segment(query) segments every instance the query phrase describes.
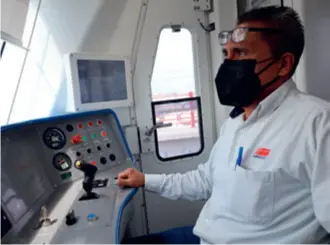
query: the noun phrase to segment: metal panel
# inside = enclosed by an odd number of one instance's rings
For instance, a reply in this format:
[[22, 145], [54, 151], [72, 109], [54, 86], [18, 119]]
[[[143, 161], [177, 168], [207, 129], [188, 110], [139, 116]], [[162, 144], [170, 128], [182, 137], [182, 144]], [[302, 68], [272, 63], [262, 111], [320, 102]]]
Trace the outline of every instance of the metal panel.
[[[201, 97], [202, 105], [205, 141], [205, 148], [202, 154], [193, 158], [186, 158], [164, 164], [161, 165], [155, 154], [152, 141], [147, 141], [141, 140], [141, 146], [143, 150], [141, 161], [142, 168], [145, 173], [162, 173], [185, 172], [196, 168], [197, 165], [207, 160], [211, 149], [215, 141], [215, 135], [213, 114], [213, 100], [212, 91], [213, 79], [210, 75], [210, 65], [207, 34], [198, 24], [197, 19], [206, 20], [203, 13], [194, 11], [191, 0], [170, 0], [166, 1], [160, 0], [152, 0], [149, 3], [138, 56], [135, 75], [133, 83], [138, 125], [140, 129], [140, 135], [142, 136], [148, 128], [152, 128], [151, 96], [150, 93], [150, 80], [153, 69], [154, 61], [157, 48], [159, 35], [162, 28], [169, 25], [179, 24], [184, 28], [188, 28], [192, 33], [194, 45], [195, 57], [195, 66], [197, 86], [198, 93]], [[173, 201], [165, 199], [156, 194], [146, 193], [146, 205], [150, 232], [152, 233], [177, 226], [188, 225], [193, 225], [202, 207], [203, 202]]]

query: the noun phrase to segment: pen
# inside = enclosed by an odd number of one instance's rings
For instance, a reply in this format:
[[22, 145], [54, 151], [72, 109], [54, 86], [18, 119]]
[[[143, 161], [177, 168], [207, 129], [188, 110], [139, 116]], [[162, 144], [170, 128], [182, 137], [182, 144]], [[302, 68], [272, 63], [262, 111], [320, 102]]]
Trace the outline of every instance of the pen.
[[241, 166], [241, 165], [243, 154], [243, 147], [241, 147], [243, 146], [239, 147], [239, 151], [238, 156], [236, 162], [235, 169], [235, 171], [237, 166]]

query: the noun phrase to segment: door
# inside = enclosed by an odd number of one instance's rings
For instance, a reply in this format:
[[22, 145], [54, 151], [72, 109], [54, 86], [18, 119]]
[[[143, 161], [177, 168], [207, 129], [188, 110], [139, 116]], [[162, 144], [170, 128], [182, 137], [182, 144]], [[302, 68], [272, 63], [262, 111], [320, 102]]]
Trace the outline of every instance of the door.
[[[211, 74], [210, 58], [208, 44], [208, 35], [200, 26], [197, 20], [205, 21], [204, 12], [195, 12], [191, 0], [151, 0], [148, 5], [145, 21], [143, 28], [134, 77], [134, 93], [137, 123], [140, 132], [141, 156], [141, 165], [143, 173], [151, 173], [155, 174], [184, 172], [195, 169], [198, 164], [207, 161], [212, 147], [216, 139], [216, 134], [214, 122], [213, 101], [213, 78]], [[179, 226], [194, 225], [204, 203], [203, 201], [168, 200], [156, 194], [145, 192], [145, 201], [149, 232], [152, 233]]]

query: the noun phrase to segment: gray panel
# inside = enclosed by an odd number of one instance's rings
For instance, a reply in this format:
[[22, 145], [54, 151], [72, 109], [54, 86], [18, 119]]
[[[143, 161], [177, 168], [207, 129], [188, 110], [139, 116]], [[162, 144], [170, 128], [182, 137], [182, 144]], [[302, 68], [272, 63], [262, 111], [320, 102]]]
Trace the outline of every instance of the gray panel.
[[[121, 171], [133, 165], [127, 152], [113, 116], [108, 114], [90, 115], [82, 114], [83, 116], [67, 119], [56, 118], [50, 121], [33, 124], [29, 124], [10, 129], [2, 133], [2, 176], [1, 180], [2, 186], [2, 206], [9, 217], [13, 227], [6, 236], [2, 239], [2, 243], [115, 243], [116, 224], [120, 207], [131, 191], [130, 189], [122, 189], [116, 186], [114, 178]], [[99, 199], [84, 201], [77, 200], [85, 193], [82, 187], [83, 172], [75, 168], [73, 164], [77, 159], [83, 160], [88, 163], [94, 162], [98, 169], [95, 179], [109, 178], [108, 186], [101, 188], [95, 188], [92, 190], [100, 195]], [[35, 229], [40, 218], [40, 210], [42, 206], [47, 207], [49, 218], [57, 221], [49, 227], [43, 227]], [[124, 229], [120, 231], [122, 237], [133, 214], [132, 204], [129, 204], [124, 210], [120, 225]], [[67, 170], [63, 171], [53, 165], [54, 156], [59, 153], [65, 154], [69, 157], [64, 161], [59, 161], [59, 167], [71, 161], [72, 165]], [[65, 217], [72, 208], [79, 218], [77, 223], [71, 227], [65, 224]], [[45, 144], [44, 139], [56, 141], [62, 137], [66, 138], [65, 145], [53, 144], [54, 150]], [[87, 216], [90, 212], [96, 214], [99, 218], [91, 224], [87, 220]], [[71, 143], [72, 138], [78, 134], [86, 141]], [[58, 130], [50, 132], [60, 133], [44, 137], [44, 133], [49, 128]], [[72, 173], [64, 179], [60, 176], [64, 173]], [[115, 159], [110, 160], [110, 155], [116, 155]], [[100, 161], [102, 157], [106, 159], [106, 163]], [[81, 155], [77, 156], [78, 151]], [[79, 127], [80, 123], [83, 127]]]
[[[43, 152], [44, 152], [47, 164], [50, 164], [46, 168], [51, 180], [52, 184], [56, 186], [62, 183], [78, 179], [83, 177], [83, 173], [79, 170], [73, 167], [74, 162], [79, 159], [90, 162], [95, 161], [96, 165], [100, 171], [106, 170], [120, 164], [128, 161], [128, 156], [124, 149], [124, 146], [118, 134], [117, 130], [113, 127], [114, 123], [113, 118], [107, 115], [101, 115], [97, 117], [92, 117], [88, 116], [80, 118], [77, 120], [62, 120], [56, 123], [55, 125], [50, 123], [43, 125], [38, 130], [39, 137]], [[62, 149], [56, 150], [52, 150], [43, 143], [43, 134], [47, 129], [53, 127], [61, 130], [65, 134], [66, 140], [66, 144]], [[58, 153], [64, 153], [68, 155], [72, 162], [72, 167], [68, 171], [60, 172], [52, 166], [53, 156]], [[74, 137], [80, 135], [82, 138], [86, 137], [86, 141], [80, 143], [74, 144], [71, 141]], [[61, 180], [61, 174], [70, 172], [73, 177], [66, 180]], [[116, 160], [111, 162], [110, 158], [111, 153], [116, 156]], [[101, 164], [101, 158], [103, 157], [107, 160], [106, 164]], [[73, 131], [69, 132], [67, 129], [68, 125], [73, 127]], [[105, 137], [101, 136], [102, 131], [106, 133]], [[98, 125], [98, 121], [102, 121], [102, 125]], [[88, 127], [88, 123], [92, 123], [92, 125]], [[82, 129], [78, 127], [82, 125]], [[106, 146], [110, 143], [110, 147]], [[76, 153], [80, 153], [79, 157]]]

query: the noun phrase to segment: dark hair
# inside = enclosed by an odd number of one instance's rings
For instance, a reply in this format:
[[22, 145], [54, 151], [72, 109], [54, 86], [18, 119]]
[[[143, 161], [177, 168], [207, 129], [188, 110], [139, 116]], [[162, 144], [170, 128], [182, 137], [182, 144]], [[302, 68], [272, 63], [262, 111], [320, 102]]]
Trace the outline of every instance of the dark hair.
[[280, 58], [285, 52], [289, 52], [293, 54], [295, 58], [295, 61], [290, 75], [293, 75], [297, 67], [304, 48], [305, 43], [304, 32], [304, 28], [298, 15], [292, 8], [288, 7], [272, 6], [268, 6], [270, 7], [265, 7], [251, 10], [242, 14], [242, 15], [238, 17], [237, 24], [238, 25], [245, 22], [256, 21], [260, 21], [265, 23], [271, 27], [276, 28], [280, 30], [280, 34], [275, 34], [263, 33], [263, 37], [269, 44], [271, 48], [273, 56], [276, 58]]

